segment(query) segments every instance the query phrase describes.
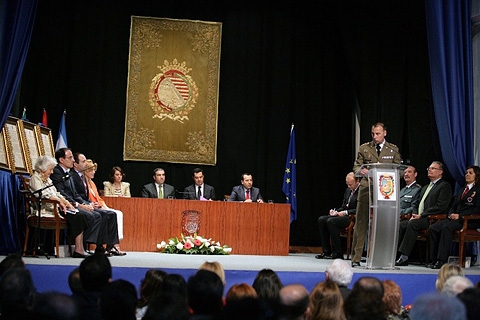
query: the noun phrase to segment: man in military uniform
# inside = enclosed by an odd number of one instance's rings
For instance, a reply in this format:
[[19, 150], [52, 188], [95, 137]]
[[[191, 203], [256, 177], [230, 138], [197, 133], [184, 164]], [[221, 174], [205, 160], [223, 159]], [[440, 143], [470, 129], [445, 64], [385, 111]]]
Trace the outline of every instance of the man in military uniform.
[[399, 197], [400, 217], [403, 221], [406, 217], [413, 212], [413, 204], [419, 201], [419, 192], [422, 186], [416, 182], [417, 173], [416, 168], [412, 166], [409, 166], [405, 169], [403, 178], [406, 184], [399, 192]]
[[362, 144], [359, 148], [356, 160], [353, 167], [353, 171], [358, 175], [364, 176], [361, 181], [357, 203], [356, 218], [353, 237], [352, 250], [352, 267], [359, 267], [363, 251], [369, 218], [369, 188], [367, 175], [369, 170], [365, 167], [360, 170], [361, 165], [373, 163], [401, 163], [401, 156], [397, 146], [384, 140], [387, 133], [386, 127], [383, 123], [379, 122], [372, 125], [371, 130], [372, 141]]

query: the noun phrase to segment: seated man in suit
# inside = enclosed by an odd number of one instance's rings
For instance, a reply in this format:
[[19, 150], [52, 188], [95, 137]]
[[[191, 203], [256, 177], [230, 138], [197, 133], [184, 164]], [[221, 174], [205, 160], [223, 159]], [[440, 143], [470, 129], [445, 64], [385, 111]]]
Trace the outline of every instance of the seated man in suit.
[[149, 198], [175, 198], [175, 188], [170, 185], [165, 183], [165, 172], [163, 168], [156, 168], [153, 172], [153, 176], [154, 182], [144, 185], [141, 193], [142, 197]]
[[254, 202], [263, 203], [263, 198], [260, 193], [260, 189], [253, 186], [253, 176], [249, 173], [243, 173], [241, 176], [241, 185], [233, 187], [231, 194], [228, 201], [247, 202]]
[[447, 212], [452, 195], [452, 189], [449, 183], [443, 179], [443, 164], [438, 161], [433, 161], [427, 170], [430, 183], [422, 188], [419, 196], [421, 200], [418, 204], [414, 204], [412, 215], [410, 219], [402, 221], [399, 228], [399, 241], [400, 245], [398, 250], [401, 254], [396, 262], [396, 266], [408, 266], [408, 257], [413, 249], [419, 231], [429, 228], [428, 215], [433, 215]]
[[347, 187], [345, 191], [342, 204], [339, 208], [330, 210], [329, 214], [320, 216], [318, 219], [318, 223], [320, 234], [323, 253], [315, 256], [316, 259], [343, 259], [343, 251], [341, 245], [340, 234], [341, 230], [345, 228], [349, 225], [350, 221], [349, 214], [355, 214], [356, 210], [358, 191], [361, 178], [355, 177], [355, 173], [351, 172], [346, 175], [346, 181]]
[[188, 186], [184, 189], [183, 196], [184, 199], [197, 200], [215, 200], [215, 192], [214, 187], [204, 183], [204, 176], [202, 168], [195, 168], [193, 171], [192, 176], [194, 184]]
[[416, 181], [417, 173], [416, 168], [412, 166], [409, 166], [405, 169], [403, 178], [406, 184], [400, 191], [399, 196], [400, 216], [403, 221], [407, 216], [413, 212], [413, 205], [419, 201], [419, 193], [421, 186]]

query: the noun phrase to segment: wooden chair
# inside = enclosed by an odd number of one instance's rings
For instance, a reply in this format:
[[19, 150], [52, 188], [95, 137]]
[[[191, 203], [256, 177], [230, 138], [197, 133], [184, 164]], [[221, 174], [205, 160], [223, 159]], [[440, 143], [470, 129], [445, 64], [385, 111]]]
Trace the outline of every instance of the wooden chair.
[[454, 232], [453, 237], [453, 241], [459, 243], [459, 266], [465, 267], [465, 262], [466, 250], [465, 243], [472, 242], [480, 241], [480, 232], [476, 229], [468, 229], [468, 225], [469, 221], [480, 220], [480, 214], [474, 214], [463, 217], [463, 224], [462, 229]]
[[340, 232], [340, 236], [348, 238], [347, 239], [347, 250], [346, 255], [347, 255], [346, 259], [348, 260], [350, 257], [351, 247], [353, 231], [355, 223], [355, 214], [349, 214], [350, 222], [348, 226]]
[[[23, 256], [27, 251], [28, 241], [31, 228], [37, 228], [45, 230], [55, 230], [55, 249], [56, 247], [55, 257], [59, 258], [60, 240], [60, 231], [67, 229], [67, 220], [60, 216], [58, 210], [58, 206], [59, 202], [55, 200], [45, 199], [41, 201], [42, 205], [49, 203], [54, 205], [54, 217], [48, 217], [40, 216], [40, 222], [38, 217], [39, 207], [39, 200], [33, 195], [28, 193], [24, 193], [26, 202], [26, 231]], [[30, 178], [28, 177], [21, 176], [23, 186], [25, 190], [30, 190], [29, 188]], [[32, 252], [35, 256], [37, 248], [33, 248]], [[71, 249], [70, 242], [68, 242], [70, 252], [71, 254]], [[35, 230], [38, 232], [36, 242], [38, 238], [40, 230]]]

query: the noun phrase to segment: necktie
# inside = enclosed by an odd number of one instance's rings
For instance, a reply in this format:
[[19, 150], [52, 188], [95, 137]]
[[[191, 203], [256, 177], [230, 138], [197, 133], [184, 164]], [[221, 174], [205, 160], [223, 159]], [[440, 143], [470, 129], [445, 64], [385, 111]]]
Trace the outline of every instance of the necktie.
[[160, 184], [158, 187], [158, 198], [163, 199], [163, 194], [162, 187]]
[[246, 199], [250, 199], [250, 190], [246, 190]]
[[347, 203], [347, 207], [349, 207], [349, 204], [354, 192], [353, 189], [350, 193], [350, 195]]
[[201, 186], [198, 186], [198, 192], [197, 193], [198, 199], [200, 199], [202, 195], [201, 188]]
[[424, 210], [424, 201], [428, 194], [430, 190], [433, 186], [433, 184], [431, 181], [430, 183], [421, 199], [418, 210], [418, 214], [422, 214]]
[[381, 149], [380, 144], [378, 144], [376, 145], [377, 155], [380, 155]]
[[462, 200], [464, 197], [465, 197], [469, 190], [468, 186], [467, 186], [464, 191], [461, 197]]

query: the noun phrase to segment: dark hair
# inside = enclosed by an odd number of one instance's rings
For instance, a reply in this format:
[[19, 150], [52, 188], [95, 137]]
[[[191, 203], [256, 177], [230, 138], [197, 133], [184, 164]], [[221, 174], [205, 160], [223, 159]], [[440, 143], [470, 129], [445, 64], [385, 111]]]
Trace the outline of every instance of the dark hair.
[[469, 169], [473, 169], [473, 170], [475, 174], [475, 183], [476, 185], [480, 185], [480, 167], [475, 165], [471, 165], [467, 167], [467, 171]]
[[108, 320], [112, 319], [119, 320], [123, 319], [128, 320], [136, 320], [135, 313], [137, 305], [137, 292], [135, 287], [131, 282], [121, 279], [119, 279], [108, 283], [102, 291], [98, 304], [103, 319]]
[[65, 155], [67, 151], [72, 151], [70, 150], [72, 149], [64, 147], [66, 148], [61, 148], [56, 151], [55, 152], [55, 157], [57, 161], [58, 163], [60, 158], [65, 158]]
[[266, 300], [274, 301], [278, 299], [280, 290], [284, 286], [276, 272], [270, 269], [261, 269], [257, 274], [252, 285], [257, 292], [258, 298]]
[[25, 266], [24, 262], [20, 253], [14, 253], [10, 254], [6, 257], [0, 262], [0, 279], [3, 274], [10, 268], [17, 267], [23, 267]]
[[104, 287], [109, 281], [112, 277], [112, 268], [109, 259], [101, 252], [97, 253], [96, 253], [86, 258], [81, 262], [80, 267], [80, 278], [82, 286], [85, 291], [101, 291]]
[[76, 152], [75, 154], [74, 152], [74, 159], [77, 164], [79, 163], [79, 155], [84, 155], [84, 154], [80, 152]]
[[145, 277], [141, 280], [140, 289], [140, 296], [138, 304], [138, 307], [143, 307], [149, 304], [153, 295], [159, 291], [162, 283], [167, 274], [165, 271], [156, 269], [150, 269], [145, 273]]
[[245, 180], [244, 179], [244, 176], [247, 175], [248, 175], [252, 176], [252, 174], [245, 172], [247, 173], [243, 173], [241, 176], [241, 181]]
[[166, 171], [162, 168], [158, 167], [159, 168], [155, 168], [153, 171], [153, 176], [155, 176], [157, 171], [164, 171], [164, 172]]
[[387, 130], [387, 129], [384, 123], [380, 122], [377, 122], [373, 124], [372, 127], [373, 128], [377, 127], [381, 127], [384, 129], [382, 130]]
[[192, 175], [193, 177], [196, 173], [200, 173], [203, 172], [203, 169], [199, 168], [195, 168], [194, 170], [193, 168]]
[[109, 176], [109, 181], [112, 183], [114, 183], [114, 176], [116, 171], [119, 171], [122, 175], [122, 180], [124, 179], [126, 175], [121, 167], [117, 166], [114, 166], [111, 171], [111, 172]]
[[224, 284], [218, 275], [210, 270], [200, 269], [194, 275], [190, 277], [187, 283], [187, 300], [190, 307], [195, 315], [218, 315], [223, 306], [223, 302], [222, 298], [224, 289]]

